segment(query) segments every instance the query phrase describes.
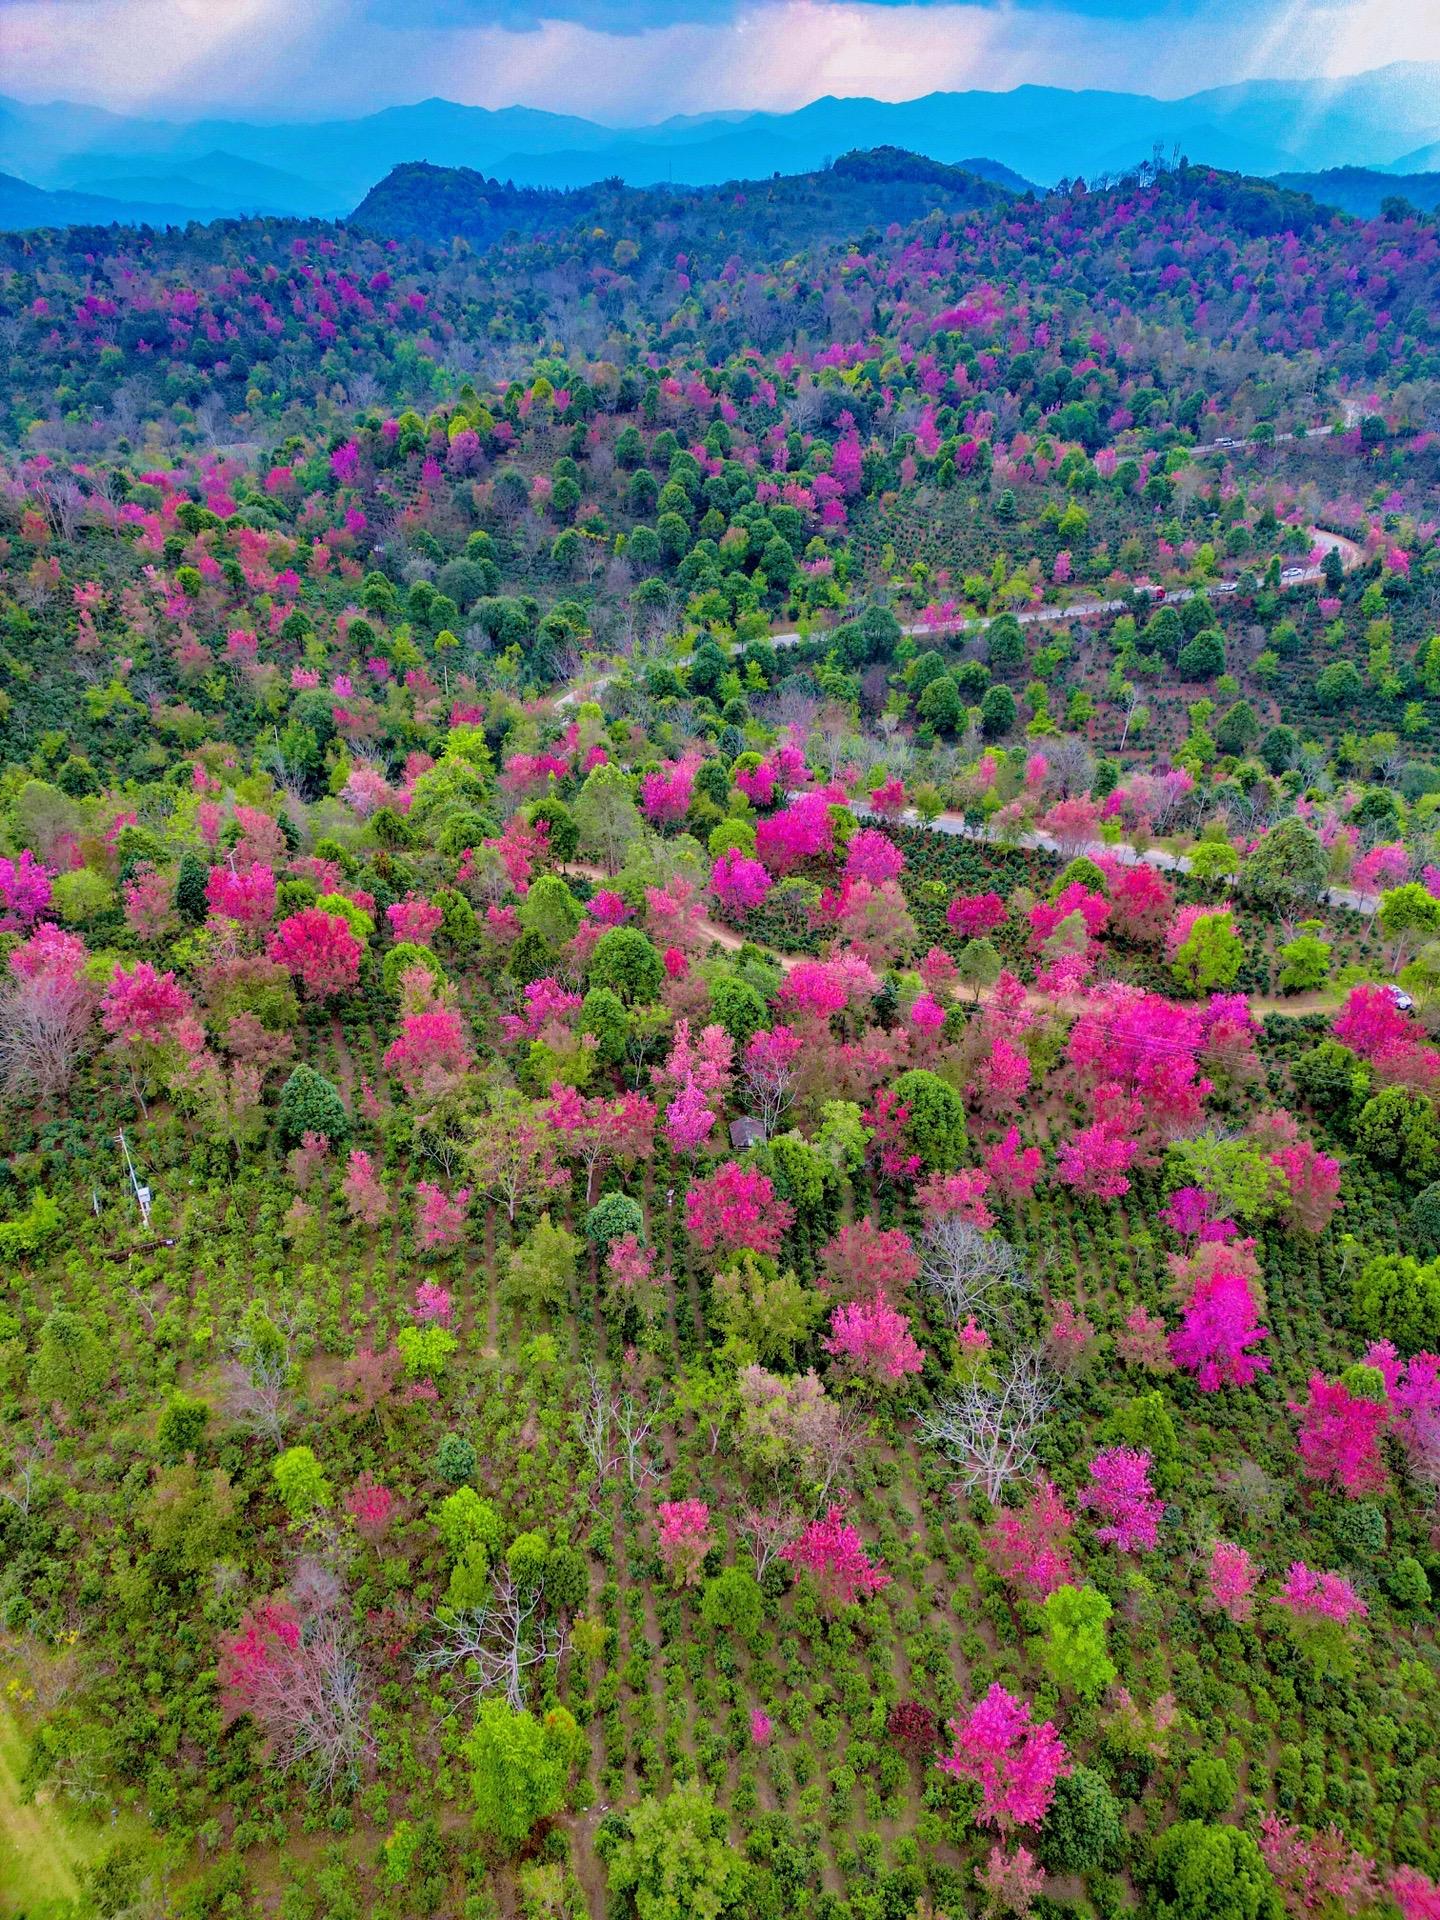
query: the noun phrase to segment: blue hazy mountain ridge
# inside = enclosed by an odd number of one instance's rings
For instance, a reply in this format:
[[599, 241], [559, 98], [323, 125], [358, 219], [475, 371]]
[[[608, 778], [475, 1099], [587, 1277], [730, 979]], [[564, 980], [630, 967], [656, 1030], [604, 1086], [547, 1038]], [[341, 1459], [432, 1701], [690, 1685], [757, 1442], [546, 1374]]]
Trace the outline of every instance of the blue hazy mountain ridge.
[[1423, 213], [1440, 209], [1440, 172], [1400, 174], [1366, 168], [1340, 168], [1308, 173], [1282, 173], [1274, 176], [1275, 184], [1310, 195], [1313, 199], [1364, 219], [1378, 214], [1384, 201], [1394, 197], [1405, 201]]
[[81, 192], [46, 191], [12, 175], [0, 171], [0, 230], [15, 231], [71, 226], [150, 225], [183, 225], [193, 220], [222, 217], [222, 210], [161, 202], [140, 202]]
[[289, 216], [341, 210], [316, 207], [314, 185], [295, 173], [217, 150], [189, 162], [147, 160], [112, 154], [87, 155], [58, 168], [54, 180], [56, 189], [99, 194], [141, 204], [158, 203], [206, 210], [207, 214]]
[[529, 107], [480, 108], [434, 98], [349, 119], [276, 123], [210, 119], [189, 122], [141, 118], [64, 102], [35, 105], [0, 97], [0, 168], [37, 188], [142, 203], [156, 219], [163, 205], [191, 218], [198, 212], [276, 212], [334, 217], [354, 207], [394, 167], [411, 161], [466, 168], [522, 186], [574, 188], [612, 177], [643, 186], [671, 181], [696, 186], [812, 170], [848, 149], [894, 146], [979, 170], [978, 154], [997, 170], [1046, 186], [1069, 176], [1120, 172], [1159, 146], [1223, 168], [1255, 174], [1308, 173], [1343, 167], [1421, 173], [1440, 163], [1440, 65], [1407, 61], [1339, 81], [1252, 81], [1166, 101], [1139, 94], [1028, 85], [1007, 92], [953, 91], [901, 102], [824, 97], [789, 113], [735, 112], [675, 117], [649, 126], [621, 128]]

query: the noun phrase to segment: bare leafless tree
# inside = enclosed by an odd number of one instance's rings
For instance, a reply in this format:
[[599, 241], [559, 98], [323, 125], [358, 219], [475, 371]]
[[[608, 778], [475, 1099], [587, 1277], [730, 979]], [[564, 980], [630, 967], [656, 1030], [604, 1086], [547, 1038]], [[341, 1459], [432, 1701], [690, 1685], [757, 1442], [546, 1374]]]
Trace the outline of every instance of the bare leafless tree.
[[757, 1581], [762, 1579], [768, 1566], [782, 1550], [798, 1537], [803, 1528], [803, 1517], [794, 1507], [782, 1502], [772, 1502], [762, 1507], [755, 1506], [747, 1501], [742, 1507], [738, 1521], [739, 1532], [748, 1544]]
[[277, 1640], [267, 1648], [266, 1657], [248, 1663], [231, 1692], [231, 1708], [247, 1714], [263, 1732], [273, 1760], [280, 1770], [303, 1769], [326, 1787], [356, 1772], [373, 1747], [368, 1725], [370, 1699], [361, 1666], [351, 1646], [339, 1608], [307, 1618], [294, 1644]]
[[291, 1367], [287, 1357], [268, 1354], [255, 1354], [244, 1359], [238, 1358], [228, 1363], [223, 1372], [225, 1410], [228, 1418], [240, 1427], [265, 1439], [278, 1448], [294, 1417], [295, 1407], [291, 1381]]
[[421, 1673], [447, 1672], [457, 1676], [455, 1709], [471, 1706], [484, 1695], [502, 1692], [511, 1708], [519, 1711], [526, 1703], [528, 1677], [541, 1668], [559, 1661], [569, 1646], [565, 1625], [544, 1611], [539, 1589], [519, 1589], [506, 1572], [493, 1575], [491, 1597], [476, 1608], [441, 1610], [434, 1637], [417, 1662]]
[[620, 1458], [617, 1448], [614, 1395], [610, 1385], [593, 1365], [587, 1366], [587, 1383], [585, 1397], [572, 1422], [574, 1432], [590, 1465], [592, 1478], [592, 1497], [598, 1494], [606, 1482], [619, 1470]]
[[1008, 1484], [1033, 1477], [1039, 1431], [1058, 1395], [1059, 1384], [1039, 1349], [1027, 1349], [1016, 1354], [992, 1380], [970, 1382], [954, 1395], [942, 1401], [921, 1421], [921, 1438], [942, 1448], [959, 1469], [965, 1490], [981, 1489], [993, 1504]]
[[1028, 1290], [1030, 1283], [1018, 1251], [998, 1233], [985, 1232], [957, 1214], [937, 1216], [924, 1230], [921, 1241], [921, 1282], [925, 1290], [940, 1300], [954, 1325], [970, 1317], [1005, 1312], [1012, 1296]]
[[633, 1487], [643, 1486], [656, 1477], [658, 1470], [652, 1458], [651, 1441], [652, 1430], [661, 1410], [659, 1404], [649, 1400], [641, 1400], [627, 1390], [616, 1402], [615, 1421], [620, 1454], [629, 1484]]
[[94, 1008], [94, 992], [85, 980], [50, 973], [12, 980], [0, 993], [0, 1077], [8, 1093], [30, 1091], [45, 1100], [59, 1094], [68, 1085], [88, 1031]]

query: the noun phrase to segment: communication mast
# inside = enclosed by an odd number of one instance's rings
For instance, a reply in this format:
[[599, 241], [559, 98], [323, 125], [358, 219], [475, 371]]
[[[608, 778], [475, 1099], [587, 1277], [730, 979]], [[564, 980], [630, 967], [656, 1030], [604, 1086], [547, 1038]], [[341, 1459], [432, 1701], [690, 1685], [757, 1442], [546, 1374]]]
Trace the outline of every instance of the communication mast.
[[123, 1129], [118, 1136], [144, 1228], [148, 1231], [150, 1224], [152, 1196], [149, 1186], [139, 1181], [130, 1153]]

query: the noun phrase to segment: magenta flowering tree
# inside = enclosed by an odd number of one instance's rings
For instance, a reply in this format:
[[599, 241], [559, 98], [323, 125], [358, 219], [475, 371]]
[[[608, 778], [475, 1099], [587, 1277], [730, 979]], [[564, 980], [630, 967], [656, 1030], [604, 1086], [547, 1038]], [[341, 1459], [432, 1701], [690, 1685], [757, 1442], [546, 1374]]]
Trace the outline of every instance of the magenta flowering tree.
[[374, 1228], [390, 1213], [390, 1200], [380, 1180], [371, 1155], [364, 1150], [356, 1149], [349, 1154], [346, 1172], [341, 1181], [341, 1190], [351, 1219]]
[[426, 1110], [432, 1108], [457, 1089], [471, 1068], [472, 1057], [462, 1018], [455, 1007], [435, 1000], [402, 1018], [400, 1035], [384, 1055], [384, 1067], [400, 1082], [410, 1100]]
[[386, 915], [395, 941], [427, 945], [443, 923], [443, 911], [423, 897], [413, 892], [386, 908]]
[[1370, 1064], [1378, 1081], [1393, 1084], [1432, 1085], [1440, 1074], [1440, 1057], [1433, 1048], [1423, 1045], [1424, 1031], [1412, 1016], [1396, 1006], [1393, 996], [1382, 986], [1360, 985], [1351, 989], [1343, 1009], [1331, 1027], [1335, 1037]]
[[1266, 1814], [1260, 1822], [1260, 1849], [1266, 1864], [1291, 1911], [1353, 1913], [1367, 1908], [1379, 1892], [1375, 1863], [1351, 1846], [1338, 1827], [1332, 1824], [1322, 1832], [1309, 1833], [1278, 1815]]
[[652, 825], [673, 827], [684, 819], [692, 803], [698, 760], [687, 758], [644, 775], [641, 785], [641, 809]]
[[1320, 1150], [1310, 1141], [1301, 1139], [1281, 1147], [1270, 1155], [1271, 1162], [1285, 1175], [1288, 1188], [1286, 1217], [1292, 1228], [1313, 1235], [1322, 1234], [1343, 1202], [1340, 1198], [1341, 1173], [1338, 1161]]
[[1052, 1722], [1035, 1723], [1031, 1704], [1015, 1697], [997, 1681], [963, 1720], [950, 1721], [953, 1748], [936, 1763], [942, 1771], [980, 1787], [981, 1803], [976, 1814], [976, 1825], [996, 1827], [1007, 1834], [1016, 1827], [1035, 1826], [1043, 1821], [1053, 1799], [1056, 1781], [1072, 1772], [1065, 1746]]
[[711, 1137], [718, 1115], [717, 1110], [709, 1104], [710, 1098], [694, 1079], [687, 1081], [666, 1109], [664, 1120], [664, 1132], [673, 1152], [683, 1157], [696, 1155]]
[[976, 1070], [974, 1093], [982, 1112], [999, 1117], [1016, 1110], [1030, 1088], [1032, 1069], [1028, 1055], [1002, 1035], [997, 1035], [991, 1043], [988, 1055], [981, 1060]]
[[1245, 1547], [1218, 1539], [1213, 1543], [1207, 1570], [1204, 1604], [1210, 1611], [1222, 1613], [1236, 1624], [1245, 1624], [1254, 1618], [1254, 1594], [1262, 1572]]
[[648, 1159], [653, 1151], [656, 1122], [656, 1106], [644, 1095], [628, 1091], [615, 1098], [582, 1095], [573, 1085], [552, 1083], [550, 1103], [541, 1112], [557, 1138], [560, 1155], [584, 1169], [586, 1203], [591, 1202], [600, 1170], [610, 1162]]
[[1337, 1573], [1313, 1571], [1301, 1560], [1290, 1565], [1280, 1594], [1272, 1596], [1272, 1603], [1287, 1611], [1297, 1624], [1314, 1626], [1331, 1625], [1343, 1627], [1368, 1617], [1369, 1608], [1345, 1578]]
[[412, 1310], [414, 1318], [418, 1324], [437, 1324], [449, 1328], [453, 1319], [453, 1299], [449, 1289], [434, 1281], [426, 1280], [419, 1283], [415, 1290]]
[[902, 849], [885, 833], [873, 828], [860, 828], [852, 836], [846, 846], [845, 859], [845, 875], [852, 881], [864, 881], [877, 886], [885, 882], [897, 880], [904, 867], [905, 859]]
[[974, 895], [960, 895], [950, 902], [946, 915], [947, 923], [966, 939], [983, 937], [1005, 922], [1008, 917], [1008, 909], [999, 895], [992, 890]]
[[710, 885], [720, 914], [727, 919], [738, 920], [763, 904], [773, 884], [766, 866], [759, 860], [744, 855], [731, 847], [715, 861], [711, 870]]
[[257, 933], [269, 925], [274, 916], [278, 894], [276, 875], [272, 868], [260, 861], [248, 867], [232, 871], [228, 866], [218, 865], [211, 868], [207, 877], [206, 890], [209, 911], [214, 918], [232, 921], [245, 932]]
[[806, 960], [798, 962], [783, 981], [777, 999], [790, 1017], [825, 1022], [870, 1000], [878, 989], [879, 978], [870, 964], [857, 955], [845, 953], [824, 961]]
[[1126, 1098], [1113, 1082], [1095, 1089], [1091, 1100], [1098, 1114], [1094, 1123], [1078, 1130], [1060, 1146], [1056, 1172], [1059, 1181], [1081, 1195], [1107, 1200], [1121, 1197], [1130, 1190], [1129, 1170], [1137, 1158], [1140, 1142], [1130, 1131], [1139, 1121], [1139, 1101], [1133, 1096]]
[[1380, 1439], [1391, 1413], [1384, 1400], [1369, 1399], [1353, 1393], [1343, 1380], [1328, 1381], [1318, 1372], [1310, 1374], [1306, 1403], [1288, 1402], [1289, 1410], [1300, 1415], [1297, 1445], [1305, 1477], [1337, 1486], [1352, 1498], [1383, 1492], [1389, 1478], [1379, 1452]]
[[367, 1473], [361, 1476], [345, 1495], [344, 1504], [362, 1538], [373, 1544], [382, 1539], [387, 1531], [394, 1502], [392, 1492]]
[[524, 1007], [523, 1013], [502, 1015], [499, 1024], [506, 1040], [517, 1044], [537, 1039], [550, 1027], [566, 1030], [582, 1003], [582, 996], [565, 988], [552, 976], [547, 975], [526, 984], [523, 995]]
[[1020, 1844], [1012, 1852], [997, 1844], [991, 1845], [983, 1871], [977, 1871], [977, 1879], [986, 1896], [986, 1914], [1015, 1916], [1015, 1920], [1025, 1920], [1044, 1886], [1045, 1876], [1029, 1849]]
[[1074, 1569], [1070, 1554], [1073, 1517], [1053, 1483], [1041, 1476], [1023, 1507], [1000, 1509], [984, 1536], [986, 1548], [998, 1574], [1012, 1590], [1040, 1602], [1062, 1585], [1074, 1584]]
[[29, 848], [22, 848], [16, 857], [0, 856], [0, 932], [12, 931], [27, 932], [51, 905], [53, 873], [37, 860]]
[[124, 1048], [157, 1047], [185, 1040], [188, 1028], [195, 1025], [193, 1001], [172, 971], [159, 972], [148, 962], [140, 961], [132, 969], [117, 968], [100, 1002], [100, 1022], [106, 1033]]
[[760, 820], [756, 829], [756, 857], [772, 873], [786, 874], [805, 861], [828, 855], [834, 851], [834, 826], [828, 801], [821, 792], [811, 792], [800, 795], [779, 811]]
[[680, 1091], [692, 1083], [704, 1095], [722, 1097], [728, 1088], [732, 1070], [734, 1041], [723, 1025], [711, 1023], [702, 1028], [697, 1040], [693, 1037], [689, 1020], [683, 1017], [676, 1022], [669, 1056], [663, 1066], [652, 1069], [651, 1077], [656, 1086]]
[[983, 1156], [987, 1173], [996, 1192], [1011, 1200], [1024, 1199], [1032, 1193], [1043, 1171], [1043, 1156], [1037, 1147], [1022, 1147], [1018, 1128], [1012, 1125], [999, 1142], [986, 1149]]
[[1440, 1920], [1440, 1885], [1418, 1869], [1404, 1865], [1391, 1873], [1387, 1883], [1387, 1891], [1399, 1910], [1402, 1920]]
[[1078, 915], [1087, 938], [1096, 939], [1102, 933], [1109, 918], [1110, 905], [1105, 896], [1091, 891], [1077, 881], [1067, 885], [1054, 900], [1037, 902], [1030, 910], [1028, 917], [1033, 943], [1037, 951], [1071, 915]]
[[173, 889], [168, 876], [152, 866], [144, 865], [136, 869], [122, 889], [126, 927], [140, 940], [152, 944], [168, 938], [176, 929], [177, 919], [173, 904]]
[[268, 944], [269, 957], [285, 967], [314, 998], [323, 999], [353, 990], [358, 982], [362, 948], [344, 917], [317, 907], [306, 908], [282, 921]]
[[858, 1531], [846, 1520], [843, 1507], [831, 1504], [823, 1518], [811, 1521], [795, 1539], [780, 1549], [778, 1557], [811, 1574], [816, 1582], [824, 1610], [831, 1614], [885, 1588], [891, 1577], [871, 1561]]
[[870, 1130], [869, 1157], [885, 1179], [896, 1185], [912, 1183], [922, 1170], [923, 1163], [921, 1155], [911, 1150], [908, 1132], [911, 1108], [888, 1089], [880, 1089], [862, 1116], [865, 1124]]
[[1158, 1525], [1165, 1508], [1150, 1483], [1149, 1474], [1151, 1459], [1149, 1452], [1121, 1446], [1103, 1450], [1090, 1461], [1088, 1468], [1092, 1484], [1081, 1493], [1078, 1504], [1096, 1513], [1104, 1523], [1096, 1528], [1096, 1539], [1113, 1544], [1120, 1552], [1150, 1552], [1158, 1546]]
[[460, 1243], [464, 1236], [466, 1213], [471, 1195], [470, 1188], [461, 1187], [453, 1197], [433, 1182], [420, 1181], [415, 1186], [417, 1234], [420, 1246], [425, 1251], [445, 1250]]
[[918, 1279], [921, 1264], [910, 1236], [902, 1228], [880, 1229], [867, 1214], [842, 1226], [820, 1251], [820, 1287], [828, 1297], [840, 1301], [874, 1298], [880, 1291], [903, 1293]]
[[840, 1303], [833, 1311], [829, 1336], [821, 1340], [825, 1351], [842, 1364], [852, 1377], [876, 1387], [891, 1387], [922, 1371], [925, 1355], [915, 1342], [908, 1318], [890, 1304], [882, 1287], [872, 1298]]
[[771, 1179], [758, 1169], [726, 1161], [710, 1175], [695, 1182], [686, 1193], [686, 1228], [705, 1253], [732, 1253], [744, 1249], [772, 1255], [778, 1253], [784, 1233], [793, 1219], [793, 1208], [776, 1196]]
[[678, 1589], [698, 1585], [706, 1555], [714, 1544], [710, 1526], [710, 1510], [707, 1503], [696, 1498], [659, 1503], [657, 1507], [660, 1555], [672, 1585]]
[[915, 1199], [927, 1226], [950, 1219], [962, 1219], [983, 1232], [995, 1226], [995, 1217], [986, 1200], [993, 1183], [991, 1173], [981, 1168], [967, 1168], [948, 1173], [932, 1173], [916, 1188]]
[[1251, 1279], [1236, 1266], [1218, 1266], [1199, 1279], [1184, 1308], [1182, 1326], [1168, 1337], [1169, 1356], [1177, 1368], [1193, 1373], [1202, 1392], [1214, 1392], [1227, 1385], [1248, 1386], [1259, 1374], [1271, 1371], [1269, 1359], [1253, 1350], [1270, 1332], [1260, 1324]]
[[1440, 1488], [1440, 1355], [1423, 1351], [1403, 1361], [1389, 1341], [1372, 1344], [1365, 1356], [1365, 1363], [1377, 1369], [1383, 1377], [1391, 1418], [1391, 1430], [1403, 1450], [1410, 1473], [1421, 1485]]

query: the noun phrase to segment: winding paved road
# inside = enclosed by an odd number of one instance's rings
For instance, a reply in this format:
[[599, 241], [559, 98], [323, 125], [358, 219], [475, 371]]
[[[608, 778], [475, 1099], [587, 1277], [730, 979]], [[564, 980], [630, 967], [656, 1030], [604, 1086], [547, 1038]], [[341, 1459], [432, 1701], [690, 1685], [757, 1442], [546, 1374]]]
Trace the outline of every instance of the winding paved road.
[[[1130, 602], [1122, 597], [1022, 609], [1013, 615], [1019, 624], [1052, 623], [1126, 611]], [[1313, 526], [1309, 530], [1315, 547], [1323, 552], [1333, 549], [1339, 553], [1344, 571], [1353, 571], [1364, 558], [1358, 545], [1346, 536]], [[1201, 588], [1180, 588], [1163, 592], [1151, 589], [1149, 598], [1156, 604], [1178, 604], [1191, 600], [1202, 591], [1210, 596], [1236, 593], [1238, 580], [1216, 580]], [[984, 631], [1000, 616], [989, 616], [946, 623], [918, 622], [902, 625], [901, 632], [907, 636], [937, 636], [963, 627], [970, 631]], [[617, 678], [618, 668], [561, 694], [554, 703], [557, 711], [580, 700], [595, 698]], [[1323, 577], [1323, 561], [1281, 569], [1281, 586], [1285, 591], [1314, 583]], [[820, 635], [784, 629], [769, 636], [772, 644], [782, 649]], [[689, 664], [690, 655], [675, 661], [677, 667]]]
[[[945, 812], [926, 823], [912, 807], [900, 816], [907, 825], [926, 827], [931, 831], [995, 845], [1008, 844], [1067, 857], [1052, 835], [1039, 831], [1028, 831], [1007, 842], [993, 833], [988, 826], [976, 826], [960, 815]], [[1124, 866], [1148, 865], [1167, 872], [1189, 872], [1192, 864], [1188, 856], [1157, 848], [1141, 850], [1130, 844], [1094, 840], [1084, 844], [1073, 857], [1108, 855]], [[1375, 910], [1379, 897], [1341, 886], [1327, 889], [1322, 897], [1329, 903], [1365, 913]], [[851, 810], [859, 817], [873, 817], [873, 809], [863, 802], [850, 801]]]

